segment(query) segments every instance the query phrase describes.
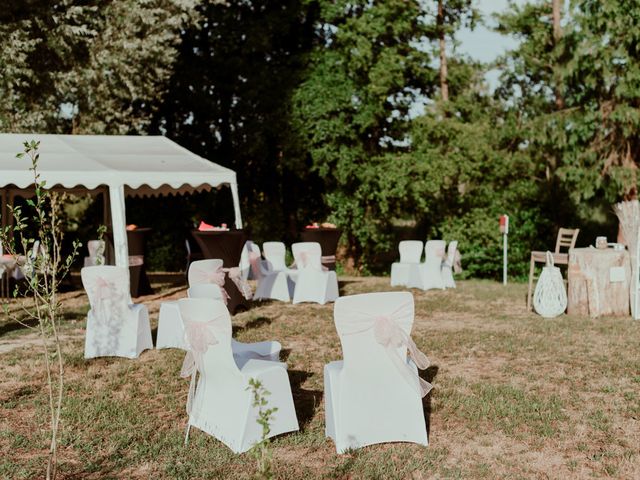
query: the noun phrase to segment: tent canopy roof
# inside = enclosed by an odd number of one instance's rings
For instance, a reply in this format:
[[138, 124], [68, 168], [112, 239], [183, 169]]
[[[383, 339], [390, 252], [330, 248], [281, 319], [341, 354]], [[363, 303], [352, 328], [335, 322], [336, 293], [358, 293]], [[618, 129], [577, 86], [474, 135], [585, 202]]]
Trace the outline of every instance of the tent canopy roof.
[[39, 174], [48, 187], [78, 188], [83, 187], [92, 190], [102, 185], [113, 187], [124, 186], [127, 194], [134, 195], [184, 193], [216, 187], [223, 184], [236, 185], [236, 172], [198, 156], [163, 136], [82, 135], [30, 134], [0, 134], [0, 188], [11, 185], [21, 188], [27, 188], [33, 185], [33, 174], [27, 169], [31, 166], [25, 158], [17, 159], [15, 155], [23, 150], [23, 141], [40, 140]]

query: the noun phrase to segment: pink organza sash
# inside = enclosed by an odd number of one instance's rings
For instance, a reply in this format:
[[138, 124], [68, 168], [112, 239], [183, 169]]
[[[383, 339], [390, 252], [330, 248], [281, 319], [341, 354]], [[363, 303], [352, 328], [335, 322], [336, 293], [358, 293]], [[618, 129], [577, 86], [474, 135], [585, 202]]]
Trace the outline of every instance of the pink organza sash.
[[[297, 252], [297, 258], [291, 266], [291, 268], [297, 268], [301, 269], [308, 268], [315, 268], [314, 261], [318, 256], [316, 252], [308, 251], [305, 250]], [[322, 271], [326, 271], [329, 269], [322, 264], [323, 260], [322, 259], [327, 257], [320, 257], [319, 267]]]
[[216, 320], [226, 318], [222, 315], [204, 322], [196, 322], [184, 317], [182, 318], [185, 332], [185, 339], [189, 349], [186, 354], [181, 368], [180, 375], [183, 379], [191, 376], [191, 378], [186, 408], [189, 415], [192, 410], [193, 397], [195, 393], [196, 379], [196, 374], [203, 371], [203, 357], [209, 347], [219, 343], [212, 329]]
[[91, 294], [95, 303], [95, 318], [102, 322], [107, 323], [113, 318], [120, 318], [122, 307], [124, 303], [124, 294], [114, 282], [98, 275], [95, 279]]
[[228, 293], [224, 288], [225, 282], [225, 275], [228, 274], [230, 278], [245, 298], [250, 300], [252, 297], [252, 291], [250, 285], [242, 279], [240, 267], [226, 268], [219, 267], [215, 270], [211, 270], [194, 267], [193, 268], [192, 278], [195, 283], [210, 283], [218, 285], [221, 290], [223, 300], [226, 306], [230, 297]]
[[454, 257], [453, 265], [453, 269], [455, 273], [461, 273], [462, 271], [461, 258], [462, 260], [461, 254], [457, 248]]
[[260, 280], [262, 277], [262, 272], [260, 267], [261, 255], [256, 252], [252, 251], [249, 254], [249, 261], [251, 270], [256, 280]]
[[249, 284], [242, 278], [241, 271], [240, 267], [234, 267], [230, 268], [224, 268], [223, 271], [228, 273], [229, 277], [244, 297], [245, 299], [250, 300], [253, 294], [252, 290]]
[[408, 354], [419, 369], [424, 370], [429, 366], [430, 362], [424, 353], [420, 351], [411, 338], [402, 327], [403, 323], [408, 324], [412, 318], [412, 302], [407, 302], [390, 314], [386, 315], [377, 315], [366, 312], [345, 312], [349, 317], [347, 321], [337, 323], [338, 334], [348, 336], [372, 330], [377, 343], [384, 347], [389, 358], [402, 376], [423, 397], [433, 388], [431, 384], [420, 378], [406, 360], [399, 355], [398, 350], [403, 347], [407, 348]]

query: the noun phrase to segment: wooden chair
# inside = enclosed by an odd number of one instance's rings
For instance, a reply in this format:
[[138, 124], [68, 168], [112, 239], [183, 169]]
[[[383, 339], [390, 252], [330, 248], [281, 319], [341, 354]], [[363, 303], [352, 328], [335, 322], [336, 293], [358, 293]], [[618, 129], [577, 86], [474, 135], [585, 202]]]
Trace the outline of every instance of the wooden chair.
[[[574, 229], [560, 228], [558, 232], [555, 248], [555, 251], [552, 253], [554, 264], [559, 265], [568, 265], [568, 261], [569, 257], [568, 250], [574, 248], [580, 229]], [[546, 251], [531, 251], [530, 263], [529, 282], [527, 300], [527, 312], [531, 309], [532, 294], [536, 263], [546, 263]], [[559, 250], [565, 246], [567, 249], [567, 253], [564, 253]]]

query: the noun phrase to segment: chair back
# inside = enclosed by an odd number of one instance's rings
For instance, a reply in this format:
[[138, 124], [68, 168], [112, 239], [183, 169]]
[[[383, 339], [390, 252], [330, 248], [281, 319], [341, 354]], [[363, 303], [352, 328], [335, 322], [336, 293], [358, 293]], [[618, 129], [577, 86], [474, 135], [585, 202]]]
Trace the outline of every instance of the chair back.
[[322, 254], [321, 245], [317, 242], [301, 242], [292, 244], [292, 251], [297, 269], [304, 269], [309, 268], [321, 271], [322, 269], [322, 264], [321, 260]]
[[455, 263], [455, 258], [457, 249], [458, 241], [450, 241], [447, 247], [447, 264], [452, 265]]
[[126, 267], [108, 266], [90, 266], [82, 268], [81, 273], [81, 278], [83, 286], [88, 296], [91, 309], [99, 320], [109, 322], [119, 320], [123, 318], [123, 314], [128, 308], [130, 301], [129, 272]]
[[219, 286], [213, 283], [207, 284], [196, 284], [192, 286], [187, 289], [187, 294], [188, 298], [198, 298], [211, 299], [215, 300], [224, 301], [221, 289]]
[[258, 255], [260, 255], [260, 250], [259, 246], [252, 241], [251, 240], [247, 240], [244, 245], [241, 255], [239, 267], [243, 270], [250, 268], [250, 258], [251, 254], [257, 252]]
[[561, 248], [566, 248], [568, 252], [568, 250], [574, 248], [575, 246], [580, 229], [574, 229], [560, 228], [558, 232], [555, 249], [555, 253], [561, 253]]
[[219, 259], [209, 259], [205, 260], [198, 260], [191, 263], [188, 272], [188, 280], [189, 286], [192, 286], [202, 284], [215, 284], [221, 287], [224, 285], [225, 274], [222, 270], [223, 265], [223, 261]]
[[400, 242], [399, 243], [400, 263], [419, 263], [422, 255], [423, 246], [423, 242], [418, 240], [405, 240]]
[[446, 242], [443, 240], [428, 240], [425, 244], [425, 262], [429, 261], [433, 261], [437, 259], [441, 261], [445, 258], [445, 252]]
[[206, 381], [218, 379], [223, 386], [226, 379], [239, 377], [240, 373], [234, 360], [231, 346], [232, 326], [229, 312], [224, 304], [220, 301], [202, 298], [187, 298], [178, 300], [178, 306], [183, 324], [187, 346], [195, 361], [196, 366]]
[[[343, 370], [343, 382], [357, 388], [361, 388], [365, 392], [372, 392], [378, 389], [411, 387], [418, 388], [418, 381], [416, 376], [414, 385], [409, 385], [398, 372], [398, 367], [389, 353], [388, 348], [379, 341], [380, 333], [396, 327], [409, 337], [414, 319], [414, 306], [413, 295], [409, 292], [381, 292], [340, 297], [336, 300], [334, 310], [334, 321], [342, 346], [344, 363]], [[403, 345], [395, 348], [398, 359], [405, 361], [407, 353], [407, 347]], [[389, 326], [383, 323], [389, 321]]]
[[265, 242], [262, 246], [263, 253], [265, 258], [268, 263], [269, 270], [278, 271], [282, 271], [287, 269], [285, 260], [286, 254], [286, 248], [284, 242]]

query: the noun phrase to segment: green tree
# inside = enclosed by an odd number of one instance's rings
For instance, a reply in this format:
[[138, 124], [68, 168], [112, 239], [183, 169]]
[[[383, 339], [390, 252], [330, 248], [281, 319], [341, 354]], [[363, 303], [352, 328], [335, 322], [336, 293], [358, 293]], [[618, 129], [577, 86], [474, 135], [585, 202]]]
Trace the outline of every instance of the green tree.
[[166, 84], [171, 74], [182, 29], [198, 19], [194, 8], [200, 0], [88, 0], [65, 0], [54, 2], [44, 0], [10, 1], [4, 5], [0, 18], [0, 34], [6, 39], [0, 57], [3, 74], [0, 80], [0, 131], [36, 131], [52, 133], [144, 133], [160, 98], [166, 91]]
[[396, 0], [380, 1], [341, 1], [319, 1], [319, 16], [316, 27], [318, 44], [310, 56], [308, 72], [293, 97], [293, 129], [310, 160], [312, 168], [323, 178], [327, 194], [325, 198], [333, 220], [345, 230], [351, 256], [364, 264], [378, 248], [389, 247], [391, 220], [405, 205], [408, 186], [413, 180], [409, 175], [412, 160], [403, 154], [409, 149], [410, 108], [419, 96], [432, 94], [435, 77], [430, 56], [422, 44], [427, 31], [421, 2]]
[[[321, 180], [309, 170], [305, 155], [293, 156], [290, 120], [290, 99], [305, 67], [305, 57], [312, 47], [315, 4], [296, 0], [253, 0], [226, 5], [203, 3], [199, 9], [203, 21], [184, 31], [178, 61], [169, 85], [169, 94], [154, 122], [153, 131], [162, 132], [203, 156], [235, 170], [238, 176], [243, 213], [246, 225], [255, 241], [279, 239], [295, 240], [300, 224], [324, 215]], [[217, 211], [201, 212], [217, 222], [226, 207], [219, 200]]]

